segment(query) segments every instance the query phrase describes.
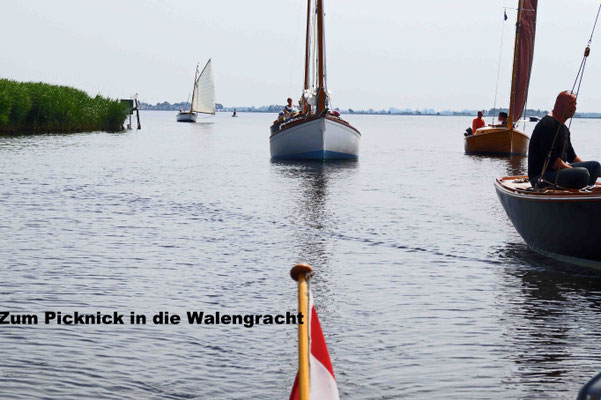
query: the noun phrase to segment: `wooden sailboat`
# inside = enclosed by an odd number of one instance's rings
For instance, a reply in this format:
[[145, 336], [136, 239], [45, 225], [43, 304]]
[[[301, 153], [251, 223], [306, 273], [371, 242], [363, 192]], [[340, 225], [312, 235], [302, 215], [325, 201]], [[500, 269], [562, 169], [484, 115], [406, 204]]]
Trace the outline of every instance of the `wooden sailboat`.
[[315, 159], [319, 160], [336, 159], [354, 159], [358, 158], [361, 135], [359, 131], [341, 118], [338, 112], [329, 112], [329, 96], [326, 83], [325, 64], [324, 17], [323, 0], [308, 0], [307, 9], [307, 22], [305, 56], [305, 65], [304, 88], [300, 103], [302, 110], [298, 113], [278, 119], [271, 127], [270, 144], [271, 158], [276, 159]]
[[181, 111], [178, 113], [176, 118], [178, 122], [196, 122], [197, 117], [197, 113], [215, 115], [215, 96], [211, 60], [210, 58], [200, 74], [198, 64], [195, 73], [190, 111]]
[[514, 50], [514, 55], [509, 113], [506, 126], [484, 127], [476, 130], [473, 135], [466, 136], [464, 140], [465, 153], [474, 154], [522, 155], [527, 153], [529, 142], [528, 136], [514, 127], [514, 122], [519, 121], [525, 108], [533, 58], [537, 7], [537, 0], [519, 0]]
[[[511, 176], [497, 179], [495, 183], [496, 192], [509, 218], [526, 243], [536, 251], [566, 262], [596, 269], [601, 272], [601, 191], [601, 184], [597, 183], [580, 189], [567, 189], [551, 182], [539, 187], [539, 182], [530, 182], [527, 176]], [[572, 91], [576, 97], [579, 91], [574, 92], [577, 82], [579, 89], [590, 48], [592, 32]], [[555, 162], [550, 148], [541, 176], [545, 173], [545, 169]], [[594, 27], [601, 11], [600, 5]], [[564, 153], [567, 141], [562, 145]]]
[[601, 271], [601, 227], [599, 223], [601, 219], [601, 185], [597, 183], [594, 187], [585, 190], [569, 189], [555, 189], [533, 190], [532, 186], [525, 176], [508, 177], [498, 178], [495, 183], [496, 192], [509, 218], [518, 232], [529, 246], [539, 252], [567, 262], [597, 269]]

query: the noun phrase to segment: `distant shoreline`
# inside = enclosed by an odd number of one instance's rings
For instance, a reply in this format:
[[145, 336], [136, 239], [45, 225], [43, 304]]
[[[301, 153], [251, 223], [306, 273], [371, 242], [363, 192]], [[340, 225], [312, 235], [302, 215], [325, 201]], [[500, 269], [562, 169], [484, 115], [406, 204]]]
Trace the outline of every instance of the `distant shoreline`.
[[[431, 110], [425, 111], [416, 110], [412, 111], [401, 110], [397, 111], [385, 110], [355, 110], [334, 108], [342, 114], [351, 115], [380, 115], [403, 116], [438, 116], [442, 117], [455, 116], [476, 116], [479, 110], [449, 111], [443, 111], [439, 112]], [[258, 107], [224, 107], [218, 104], [216, 113], [232, 113], [235, 109], [237, 113], [279, 113], [284, 107], [275, 105]], [[181, 109], [189, 109], [191, 105], [184, 103], [171, 104], [160, 103], [155, 106], [141, 102], [140, 105], [140, 110], [151, 111], [178, 111]], [[546, 110], [535, 110], [527, 109], [522, 118], [527, 118], [531, 116], [541, 118], [550, 112]], [[601, 119], [601, 113], [576, 113], [573, 118]], [[491, 109], [486, 112], [484, 116], [486, 118], [496, 117], [502, 111], [507, 112], [507, 109]]]

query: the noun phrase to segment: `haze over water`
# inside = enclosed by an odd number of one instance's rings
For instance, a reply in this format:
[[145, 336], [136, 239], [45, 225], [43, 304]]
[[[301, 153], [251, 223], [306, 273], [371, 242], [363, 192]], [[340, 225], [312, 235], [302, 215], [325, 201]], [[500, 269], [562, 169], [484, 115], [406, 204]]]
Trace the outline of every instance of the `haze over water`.
[[[494, 177], [526, 173], [526, 158], [509, 159], [463, 155], [463, 132], [473, 117], [379, 116], [343, 116], [364, 134], [359, 162], [295, 163], [269, 161], [268, 129], [274, 115], [241, 113], [237, 119], [225, 113], [196, 124], [176, 124], [174, 112], [143, 112], [141, 132], [0, 137], [0, 309], [21, 313], [66, 312], [179, 313], [183, 318], [186, 311], [270, 314], [296, 312], [296, 287], [288, 272], [296, 262], [309, 262], [316, 270], [312, 290], [343, 399], [574, 398], [580, 387], [601, 369], [601, 276], [533, 253], [513, 228], [495, 195]], [[296, 326], [161, 326], [149, 324], [138, 326], [1, 326], [0, 398], [5, 399], [192, 399], [287, 398], [296, 372]], [[601, 120], [573, 120], [571, 137], [577, 153], [584, 159], [601, 159]]]

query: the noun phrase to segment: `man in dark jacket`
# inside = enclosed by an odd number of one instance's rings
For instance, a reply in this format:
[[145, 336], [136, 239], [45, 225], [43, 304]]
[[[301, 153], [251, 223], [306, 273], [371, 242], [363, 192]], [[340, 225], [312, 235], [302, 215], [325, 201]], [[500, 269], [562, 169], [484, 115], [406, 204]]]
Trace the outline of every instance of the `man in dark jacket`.
[[[528, 155], [528, 176], [533, 187], [543, 187], [555, 184], [564, 188], [579, 189], [595, 183], [601, 172], [601, 165], [595, 161], [584, 161], [576, 155], [571, 143], [569, 130], [564, 123], [573, 116], [576, 110], [576, 97], [572, 92], [564, 91], [559, 94], [552, 112], [540, 120], [534, 130], [530, 141]], [[541, 175], [550, 150], [550, 157], [544, 174], [541, 180]]]

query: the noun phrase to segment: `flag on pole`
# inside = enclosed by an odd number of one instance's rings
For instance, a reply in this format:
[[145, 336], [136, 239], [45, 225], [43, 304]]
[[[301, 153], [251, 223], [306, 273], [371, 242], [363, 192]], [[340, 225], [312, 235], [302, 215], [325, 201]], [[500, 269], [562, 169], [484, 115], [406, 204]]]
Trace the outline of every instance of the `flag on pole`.
[[[309, 342], [310, 354], [309, 361], [310, 377], [309, 386], [310, 384], [309, 397], [310, 400], [340, 400], [332, 366], [319, 320], [313, 302], [313, 297], [309, 291], [309, 303], [308, 307], [311, 311], [308, 323], [309, 333]], [[298, 376], [298, 372], [290, 396], [290, 400], [299, 400]]]

